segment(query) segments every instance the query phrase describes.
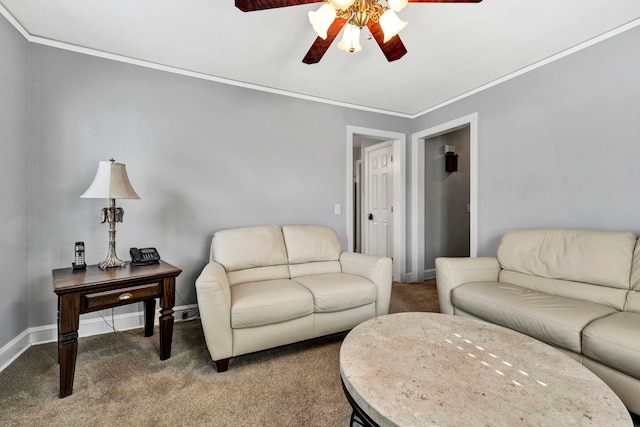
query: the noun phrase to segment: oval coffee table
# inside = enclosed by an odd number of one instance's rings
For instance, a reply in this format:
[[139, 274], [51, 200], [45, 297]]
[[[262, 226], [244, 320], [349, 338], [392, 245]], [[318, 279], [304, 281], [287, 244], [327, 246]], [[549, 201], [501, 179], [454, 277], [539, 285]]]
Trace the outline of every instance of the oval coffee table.
[[527, 336], [499, 326], [462, 317], [431, 313], [397, 313], [369, 320], [354, 328], [343, 341], [340, 352], [340, 369], [344, 390], [354, 410], [351, 423], [377, 426], [475, 425], [514, 426], [633, 426], [630, 416], [622, 402], [604, 382], [578, 362], [550, 346]]

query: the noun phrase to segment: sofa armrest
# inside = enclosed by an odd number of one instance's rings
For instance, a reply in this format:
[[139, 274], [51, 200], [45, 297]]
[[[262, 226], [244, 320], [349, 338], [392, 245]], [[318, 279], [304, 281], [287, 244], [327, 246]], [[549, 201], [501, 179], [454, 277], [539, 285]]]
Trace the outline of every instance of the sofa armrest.
[[221, 264], [212, 261], [206, 265], [197, 279], [195, 285], [201, 321], [206, 343], [213, 360], [215, 361], [232, 357], [231, 301], [231, 294], [230, 287], [225, 269]]
[[366, 278], [372, 282], [377, 286], [376, 316], [388, 314], [389, 308], [392, 284], [392, 262], [391, 258], [366, 255], [352, 252], [342, 252], [340, 258], [340, 262], [343, 273], [352, 274]]
[[470, 282], [489, 281], [498, 281], [500, 265], [495, 257], [459, 258], [444, 258], [443, 257], [435, 259], [436, 273], [436, 280], [441, 313], [450, 314], [454, 314], [454, 310], [451, 300], [451, 291], [456, 287], [462, 284]]

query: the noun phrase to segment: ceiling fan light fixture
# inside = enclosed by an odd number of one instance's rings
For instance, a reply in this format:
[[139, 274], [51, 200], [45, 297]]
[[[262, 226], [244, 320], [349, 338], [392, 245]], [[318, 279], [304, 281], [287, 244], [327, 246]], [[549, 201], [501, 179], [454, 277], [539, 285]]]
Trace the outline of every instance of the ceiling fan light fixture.
[[389, 8], [396, 12], [398, 12], [404, 8], [408, 3], [408, 0], [387, 0], [387, 2], [389, 6]]
[[343, 33], [343, 37], [338, 44], [338, 48], [346, 52], [354, 53], [363, 50], [359, 40], [360, 38], [360, 29], [358, 26], [351, 24], [347, 24], [344, 29]]
[[345, 10], [352, 6], [354, 4], [356, 0], [327, 0], [329, 4], [331, 4], [335, 9], [340, 10]]
[[336, 17], [336, 10], [334, 6], [326, 2], [325, 4], [315, 11], [310, 11], [308, 14], [310, 22], [315, 32], [323, 39], [327, 39], [327, 33], [329, 28], [332, 24]]
[[385, 43], [398, 34], [401, 30], [405, 28], [407, 24], [407, 22], [401, 20], [395, 12], [391, 9], [387, 9], [379, 18], [379, 23], [383, 31], [384, 35], [384, 41]]

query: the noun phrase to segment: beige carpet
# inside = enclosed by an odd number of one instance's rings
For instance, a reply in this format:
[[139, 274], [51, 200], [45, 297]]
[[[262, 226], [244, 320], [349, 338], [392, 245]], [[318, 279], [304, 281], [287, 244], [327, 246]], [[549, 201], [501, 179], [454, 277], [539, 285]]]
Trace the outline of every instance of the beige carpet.
[[[63, 399], [58, 398], [58, 369], [56, 343], [33, 346], [0, 374], [0, 426], [96, 426], [109, 425], [140, 426], [348, 426], [351, 410], [340, 385], [339, 368], [339, 347], [345, 333], [261, 352], [232, 359], [228, 372], [216, 373], [205, 346], [199, 320], [175, 324], [171, 358], [160, 362], [158, 355], [158, 334], [145, 339], [141, 332], [109, 334], [80, 339], [73, 394]], [[424, 284], [394, 284], [390, 311], [439, 311], [434, 283]]]
[[[216, 373], [205, 346], [199, 320], [175, 324], [171, 359], [159, 361], [157, 331], [153, 337], [144, 338], [141, 331], [108, 334], [80, 339], [73, 395], [63, 399], [58, 398], [58, 369], [56, 343], [33, 346], [0, 374], [0, 426], [266, 426], [296, 426], [315, 427], [348, 426], [351, 410], [341, 388], [339, 373], [339, 348], [345, 333], [243, 356], [232, 360], [228, 373]], [[423, 284], [393, 284], [390, 312], [439, 310], [434, 281]]]

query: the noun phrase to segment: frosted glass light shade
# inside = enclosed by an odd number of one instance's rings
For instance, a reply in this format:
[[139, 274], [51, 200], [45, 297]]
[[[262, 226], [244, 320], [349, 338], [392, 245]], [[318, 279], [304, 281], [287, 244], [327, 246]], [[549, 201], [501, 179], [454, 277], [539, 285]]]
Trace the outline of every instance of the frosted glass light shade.
[[384, 41], [385, 43], [400, 32], [407, 24], [407, 22], [402, 21], [394, 11], [388, 8], [382, 15], [379, 20], [379, 22], [384, 34]]
[[355, 0], [328, 0], [329, 3], [336, 9], [340, 10], [344, 10], [348, 8], [355, 3]]
[[327, 39], [327, 32], [336, 17], [336, 10], [330, 3], [326, 3], [315, 11], [310, 11], [308, 14], [310, 23], [311, 23], [315, 32], [323, 39]]
[[397, 12], [401, 10], [408, 4], [408, 0], [387, 0], [387, 2], [389, 6], [393, 11]]
[[141, 199], [132, 187], [129, 181], [125, 164], [108, 161], [100, 161], [96, 175], [92, 183], [86, 191], [79, 197], [84, 198], [128, 199]]
[[360, 34], [360, 29], [356, 26], [351, 24], [347, 24], [344, 29], [343, 33], [343, 37], [338, 44], [338, 48], [346, 52], [350, 52], [352, 53], [361, 51], [362, 47], [359, 42]]

